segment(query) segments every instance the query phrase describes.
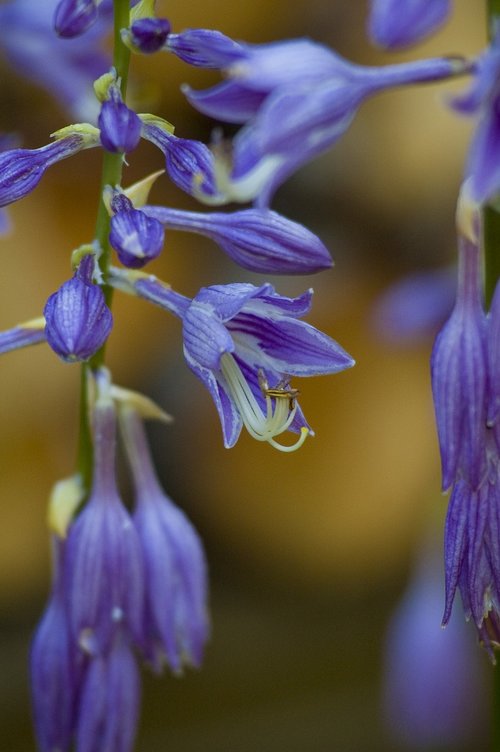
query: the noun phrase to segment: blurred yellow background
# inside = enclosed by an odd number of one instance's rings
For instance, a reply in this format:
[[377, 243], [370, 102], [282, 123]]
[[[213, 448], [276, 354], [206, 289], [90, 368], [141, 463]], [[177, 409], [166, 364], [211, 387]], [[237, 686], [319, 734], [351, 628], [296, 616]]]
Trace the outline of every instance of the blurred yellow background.
[[[386, 734], [378, 705], [384, 626], [403, 589], [415, 549], [428, 526], [441, 527], [446, 503], [439, 493], [439, 464], [429, 384], [430, 338], [398, 347], [378, 337], [372, 321], [375, 302], [391, 282], [416, 269], [438, 267], [454, 259], [454, 207], [472, 124], [454, 115], [445, 105], [446, 96], [467, 84], [456, 82], [388, 93], [364, 104], [348, 134], [326, 155], [302, 170], [279, 191], [272, 207], [316, 232], [330, 249], [336, 264], [334, 270], [312, 278], [271, 278], [281, 293], [294, 295], [313, 285], [316, 295], [310, 321], [339, 341], [357, 360], [356, 368], [343, 374], [299, 382], [302, 407], [316, 433], [297, 454], [282, 455], [244, 435], [233, 450], [224, 450], [217, 415], [207, 394], [183, 362], [178, 322], [140, 301], [115, 296], [115, 326], [108, 351], [115, 382], [150, 393], [176, 418], [172, 427], [151, 427], [155, 454], [166, 489], [189, 514], [205, 540], [212, 572], [213, 636], [204, 670], [183, 680], [148, 679], [137, 751], [352, 752], [399, 749]], [[3, 504], [0, 531], [0, 614], [1, 646], [0, 710], [2, 750], [31, 750], [26, 667], [29, 640], [48, 589], [49, 567], [45, 507], [52, 483], [74, 471], [79, 368], [63, 364], [43, 345], [2, 358], [0, 417], [0, 496]], [[2, 264], [1, 329], [39, 315], [47, 298], [70, 274], [69, 255], [73, 248], [92, 239], [100, 164], [97, 149], [51, 168], [34, 193], [9, 209], [14, 232], [1, 241]], [[387, 56], [371, 48], [364, 32], [367, 3], [349, 0], [190, 2], [161, 3], [175, 31], [191, 26], [217, 28], [235, 38], [256, 42], [308, 35], [360, 64], [381, 64], [447, 53], [476, 54], [484, 44], [485, 19], [479, 4], [458, 0], [450, 23], [430, 41], [409, 53]], [[208, 140], [213, 124], [190, 110], [178, 89], [183, 81], [200, 88], [217, 80], [212, 72], [191, 69], [170, 56], [133, 58], [132, 93], [141, 111], [153, 111], [175, 123], [177, 135]], [[151, 271], [189, 296], [203, 285], [260, 278], [237, 268], [210, 241], [172, 232]], [[51, 98], [13, 75], [5, 62], [1, 62], [2, 132], [17, 126], [25, 147], [37, 147], [68, 120]], [[162, 166], [161, 154], [146, 143], [130, 156], [124, 177], [127, 184]], [[154, 189], [152, 201], [196, 210], [197, 206], [163, 178]], [[481, 740], [470, 749], [481, 752]]]

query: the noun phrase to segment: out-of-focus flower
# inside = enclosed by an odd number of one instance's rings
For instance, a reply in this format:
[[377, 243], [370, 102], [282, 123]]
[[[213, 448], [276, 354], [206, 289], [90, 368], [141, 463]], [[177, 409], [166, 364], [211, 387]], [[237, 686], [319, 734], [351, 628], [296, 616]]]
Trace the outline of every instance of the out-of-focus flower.
[[478, 246], [462, 236], [459, 241], [459, 265], [457, 299], [452, 314], [436, 339], [431, 360], [432, 384], [442, 463], [443, 489], [448, 489], [457, 477], [464, 477], [474, 490], [478, 488], [486, 473], [485, 439], [487, 391], [486, 319], [481, 300], [480, 259]]
[[500, 31], [496, 36], [491, 45], [477, 61], [475, 78], [468, 91], [452, 100], [453, 109], [466, 115], [477, 114], [479, 119], [470, 146], [466, 166], [466, 178], [470, 178], [470, 192], [477, 202], [486, 202], [500, 192], [500, 48]]
[[31, 320], [5, 331], [0, 332], [0, 355], [10, 351], [46, 341], [45, 326], [45, 321], [43, 317]]
[[481, 680], [480, 668], [471, 633], [457, 611], [445, 630], [440, 627], [440, 618], [442, 607], [442, 583], [438, 575], [439, 565], [435, 552], [427, 545], [419, 558], [412, 580], [389, 625], [385, 649], [385, 667], [383, 692], [384, 718], [394, 736], [406, 749], [418, 751], [446, 748], [460, 750], [473, 741], [477, 749], [483, 733], [485, 709], [485, 688]]
[[97, 19], [97, 8], [98, 4], [97, 0], [59, 0], [54, 16], [54, 27], [56, 32], [60, 37], [67, 38], [71, 38], [79, 36], [83, 33], [95, 23]]
[[456, 270], [451, 268], [439, 269], [412, 273], [395, 282], [382, 292], [375, 303], [371, 318], [373, 326], [378, 336], [382, 339], [402, 346], [414, 344], [418, 340], [434, 335], [449, 317], [454, 304], [456, 292]]
[[195, 530], [185, 515], [166, 495], [160, 486], [154, 469], [141, 419], [136, 411], [128, 407], [120, 409], [120, 421], [135, 485], [135, 511], [133, 517], [143, 552], [145, 572], [145, 596], [144, 651], [147, 658], [158, 671], [166, 658], [173, 672], [179, 673], [185, 663], [198, 667], [201, 663], [204, 645], [208, 637], [209, 627], [207, 612], [207, 570], [202, 544]]
[[374, 43], [382, 47], [390, 49], [397, 49], [413, 45], [431, 34], [445, 22], [451, 10], [451, 0], [371, 0], [370, 13], [368, 23], [368, 33]]
[[122, 638], [142, 645], [143, 633], [143, 564], [139, 541], [130, 516], [118, 495], [115, 477], [116, 418], [110, 396], [98, 382], [98, 387], [101, 391], [93, 412], [94, 426], [94, 475], [91, 495], [83, 510], [69, 528], [67, 539], [65, 598], [72, 638], [82, 651], [92, 657], [102, 657], [106, 662]]
[[110, 3], [103, 3], [97, 21], [91, 29], [80, 37], [69, 42], [58, 38], [53, 28], [53, 19], [58, 0], [46, 0], [34, 3], [30, 0], [11, 0], [0, 5], [0, 48], [18, 73], [39, 86], [49, 91], [77, 120], [96, 121], [99, 109], [93, 90], [93, 81], [110, 68], [110, 60], [100, 48], [102, 37], [110, 31]]

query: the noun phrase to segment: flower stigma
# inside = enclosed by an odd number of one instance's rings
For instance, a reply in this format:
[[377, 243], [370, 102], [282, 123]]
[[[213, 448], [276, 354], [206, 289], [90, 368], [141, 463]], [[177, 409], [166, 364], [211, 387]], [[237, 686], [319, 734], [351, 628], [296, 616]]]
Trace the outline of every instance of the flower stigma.
[[281, 452], [292, 452], [301, 447], [310, 432], [304, 425], [296, 442], [288, 447], [277, 442], [273, 439], [288, 429], [294, 419], [297, 409], [296, 397], [298, 390], [282, 388], [281, 383], [272, 389], [268, 388], [263, 372], [259, 369], [259, 384], [266, 400], [266, 413], [264, 414], [240, 368], [232, 355], [225, 352], [220, 359], [221, 371], [226, 381], [229, 393], [235, 404], [246, 428], [252, 437], [259, 441], [266, 441]]

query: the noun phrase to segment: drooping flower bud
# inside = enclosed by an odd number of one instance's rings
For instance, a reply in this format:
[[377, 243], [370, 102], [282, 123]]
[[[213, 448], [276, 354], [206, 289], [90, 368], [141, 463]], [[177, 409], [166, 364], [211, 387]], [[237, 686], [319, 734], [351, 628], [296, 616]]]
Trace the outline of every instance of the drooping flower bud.
[[26, 322], [6, 331], [0, 332], [0, 355], [11, 351], [42, 342], [46, 341], [45, 326], [45, 321], [43, 317]]
[[72, 637], [85, 653], [94, 657], [107, 655], [121, 634], [125, 634], [138, 644], [142, 644], [143, 610], [143, 568], [139, 541], [131, 519], [118, 494], [115, 477], [116, 420], [109, 388], [108, 377], [104, 369], [97, 374], [98, 397], [93, 412], [94, 458], [94, 474], [91, 495], [83, 510], [69, 528], [67, 540], [67, 564], [66, 595]]
[[45, 333], [50, 346], [64, 361], [71, 362], [88, 360], [103, 345], [110, 333], [113, 321], [111, 312], [107, 306], [101, 288], [92, 282], [93, 257], [90, 255], [85, 257], [72, 279], [64, 283], [47, 301], [44, 311], [46, 323]]
[[368, 24], [368, 33], [372, 40], [379, 46], [390, 49], [397, 49], [413, 45], [434, 32], [446, 19], [451, 9], [451, 0], [371, 0], [371, 9]]
[[158, 671], [166, 658], [173, 672], [180, 673], [185, 662], [197, 667], [201, 664], [204, 646], [209, 630], [207, 611], [207, 577], [205, 557], [201, 542], [195, 530], [185, 515], [166, 495], [160, 486], [154, 469], [141, 419], [135, 410], [125, 405], [120, 410], [120, 421], [136, 490], [136, 508], [133, 517], [140, 541], [145, 565], [146, 604], [144, 629], [146, 657]]
[[133, 22], [129, 29], [122, 30], [122, 39], [125, 44], [135, 51], [146, 54], [150, 54], [158, 51], [164, 46], [171, 29], [170, 23], [167, 19], [161, 18], [143, 18]]
[[90, 662], [82, 683], [75, 737], [77, 749], [81, 752], [93, 752], [99, 750], [112, 750], [118, 752], [132, 752], [138, 719], [140, 699], [140, 679], [137, 665], [131, 649], [122, 635], [118, 635], [107, 655], [94, 657]]
[[98, 120], [101, 142], [105, 149], [113, 153], [127, 153], [136, 148], [140, 140], [142, 124], [136, 113], [124, 104], [118, 86], [112, 85], [108, 91], [109, 98], [103, 102]]

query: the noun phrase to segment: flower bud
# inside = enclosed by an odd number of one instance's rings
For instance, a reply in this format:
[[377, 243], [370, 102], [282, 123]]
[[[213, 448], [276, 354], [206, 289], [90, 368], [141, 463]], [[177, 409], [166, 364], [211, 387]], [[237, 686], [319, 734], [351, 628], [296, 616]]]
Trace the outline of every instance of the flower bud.
[[66, 362], [84, 361], [89, 359], [105, 342], [112, 328], [112, 314], [106, 304], [103, 292], [99, 286], [81, 277], [78, 269], [73, 278], [62, 285], [47, 301], [44, 311], [46, 323], [45, 333], [50, 347]]
[[157, 220], [148, 216], [142, 211], [134, 208], [131, 201], [122, 194], [111, 200], [112, 210], [119, 208], [111, 218], [109, 239], [110, 243], [117, 253], [121, 263], [130, 268], [140, 268], [160, 254], [164, 241], [164, 230], [162, 224]]
[[170, 23], [167, 19], [157, 18], [143, 18], [134, 22], [129, 29], [122, 30], [122, 39], [126, 45], [135, 51], [146, 54], [150, 54], [158, 51], [164, 46], [171, 29]]
[[101, 142], [105, 149], [113, 153], [127, 153], [136, 148], [140, 140], [142, 124], [136, 113], [126, 106], [122, 100], [118, 86], [112, 85], [109, 91], [109, 99], [102, 104], [101, 110], [98, 120]]

